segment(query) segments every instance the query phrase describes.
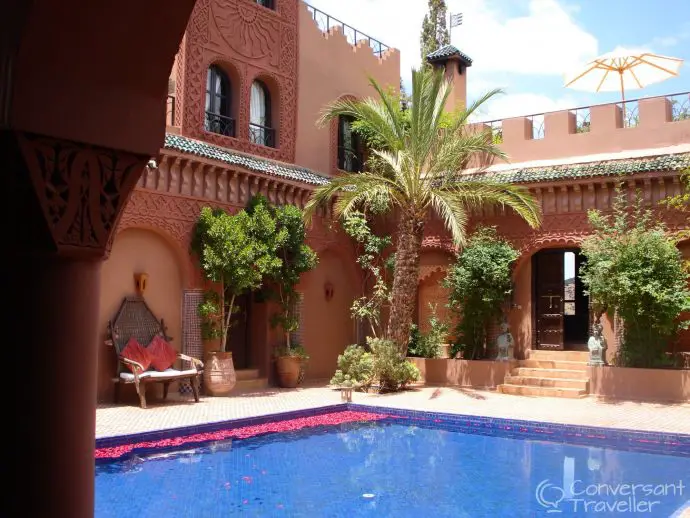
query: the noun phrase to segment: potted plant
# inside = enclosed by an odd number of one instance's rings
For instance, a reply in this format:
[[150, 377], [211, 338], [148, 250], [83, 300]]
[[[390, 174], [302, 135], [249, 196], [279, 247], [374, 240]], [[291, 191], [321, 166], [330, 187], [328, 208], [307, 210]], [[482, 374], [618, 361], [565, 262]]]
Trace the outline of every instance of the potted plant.
[[271, 323], [274, 327], [279, 327], [283, 330], [284, 341], [274, 352], [280, 386], [293, 389], [303, 380], [308, 356], [301, 345], [292, 342], [291, 336], [299, 327], [298, 301], [299, 297], [296, 288], [302, 274], [314, 268], [318, 262], [317, 254], [305, 243], [306, 233], [302, 211], [293, 205], [287, 205], [278, 207], [270, 206], [264, 198], [258, 198], [255, 203], [267, 206], [271, 210], [276, 223], [276, 231], [277, 255], [282, 263], [268, 277], [272, 283], [272, 292], [274, 300], [278, 303], [279, 310], [272, 316]]
[[204, 374], [204, 386], [211, 395], [228, 395], [234, 387], [236, 379], [231, 352], [227, 350], [228, 332], [232, 323], [232, 316], [238, 309], [234, 303], [236, 298], [246, 292], [260, 288], [266, 275], [272, 273], [280, 264], [280, 259], [276, 258], [276, 240], [269, 238], [275, 234], [275, 223], [266, 210], [261, 208], [249, 214], [245, 209], [232, 216], [223, 210], [204, 207], [195, 226], [192, 249], [198, 257], [204, 276], [214, 287], [206, 293], [198, 309], [202, 322], [202, 334], [205, 340], [218, 340], [218, 349], [207, 351], [207, 364]]
[[289, 348], [287, 344], [276, 347], [274, 351], [274, 355], [276, 362], [276, 369], [280, 386], [286, 388], [294, 388], [301, 384], [304, 378], [306, 371], [306, 367], [309, 357], [302, 345], [297, 343], [291, 343]]

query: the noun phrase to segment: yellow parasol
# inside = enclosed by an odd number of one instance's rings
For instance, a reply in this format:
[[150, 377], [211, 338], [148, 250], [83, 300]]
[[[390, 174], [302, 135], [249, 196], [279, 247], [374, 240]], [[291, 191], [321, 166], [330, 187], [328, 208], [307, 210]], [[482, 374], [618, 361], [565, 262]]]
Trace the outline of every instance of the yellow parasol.
[[617, 49], [595, 59], [567, 77], [564, 86], [580, 90], [599, 92], [604, 91], [620, 91], [624, 103], [626, 90], [641, 89], [651, 84], [663, 81], [672, 77], [677, 77], [684, 60], [679, 58], [664, 56], [645, 51], [635, 51], [623, 49]]

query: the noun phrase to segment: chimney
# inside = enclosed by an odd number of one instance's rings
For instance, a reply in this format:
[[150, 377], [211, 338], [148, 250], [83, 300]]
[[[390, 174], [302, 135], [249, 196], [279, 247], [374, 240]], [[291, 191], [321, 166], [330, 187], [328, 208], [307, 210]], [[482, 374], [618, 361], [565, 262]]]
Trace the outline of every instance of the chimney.
[[444, 70], [445, 77], [452, 85], [452, 90], [448, 98], [446, 105], [446, 111], [451, 112], [457, 109], [466, 107], [467, 98], [467, 68], [472, 65], [472, 59], [452, 45], [447, 45], [427, 55], [426, 61], [435, 68]]

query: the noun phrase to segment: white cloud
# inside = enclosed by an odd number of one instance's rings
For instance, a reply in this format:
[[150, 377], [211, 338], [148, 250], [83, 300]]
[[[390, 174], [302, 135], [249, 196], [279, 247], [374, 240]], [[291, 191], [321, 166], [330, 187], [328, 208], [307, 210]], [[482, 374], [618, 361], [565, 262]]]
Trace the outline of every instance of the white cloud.
[[[474, 60], [468, 72], [468, 90], [470, 98], [495, 87], [502, 87], [509, 93], [490, 102], [488, 112], [499, 117], [540, 112], [562, 108], [569, 97], [554, 100], [536, 93], [518, 93], [521, 79], [537, 76], [561, 76], [576, 65], [590, 60], [598, 54], [598, 40], [577, 24], [572, 15], [578, 12], [577, 6], [565, 4], [556, 0], [523, 0], [511, 3], [511, 8], [522, 7], [521, 14], [511, 17], [504, 14], [505, 0], [447, 0], [448, 10], [453, 13], [463, 12], [463, 25], [453, 29], [451, 42]], [[393, 0], [310, 0], [311, 5], [401, 51], [401, 74], [405, 83], [409, 85], [410, 69], [420, 64], [419, 39], [421, 24], [428, 5], [425, 0], [405, 1]]]
[[453, 43], [475, 60], [471, 70], [472, 76], [495, 72], [509, 72], [517, 74], [546, 75], [560, 75], [576, 65], [590, 60], [598, 54], [598, 40], [578, 25], [572, 18], [570, 10], [555, 0], [529, 0], [526, 14], [511, 18], [506, 18], [486, 0], [449, 0], [449, 11], [464, 11], [464, 24], [452, 32]]

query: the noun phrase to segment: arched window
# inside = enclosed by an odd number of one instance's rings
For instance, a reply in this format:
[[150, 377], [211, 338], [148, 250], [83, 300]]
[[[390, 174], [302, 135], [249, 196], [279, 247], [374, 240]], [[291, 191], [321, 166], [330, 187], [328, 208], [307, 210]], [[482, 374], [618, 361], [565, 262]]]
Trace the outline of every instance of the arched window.
[[250, 97], [250, 111], [249, 138], [251, 142], [270, 147], [275, 147], [275, 130], [272, 126], [271, 111], [271, 103], [269, 91], [265, 84], [258, 80], [256, 80], [252, 83]]
[[270, 9], [275, 9], [274, 2], [274, 0], [256, 0], [256, 1], [258, 4]]
[[350, 116], [340, 116], [338, 120], [338, 168], [348, 172], [357, 172], [362, 170], [363, 160], [363, 147], [361, 139], [359, 135], [353, 131], [352, 126], [354, 118]]
[[205, 110], [205, 129], [208, 131], [231, 137], [235, 137], [235, 121], [231, 116], [231, 93], [230, 82], [227, 75], [215, 64], [208, 68], [207, 79]]

